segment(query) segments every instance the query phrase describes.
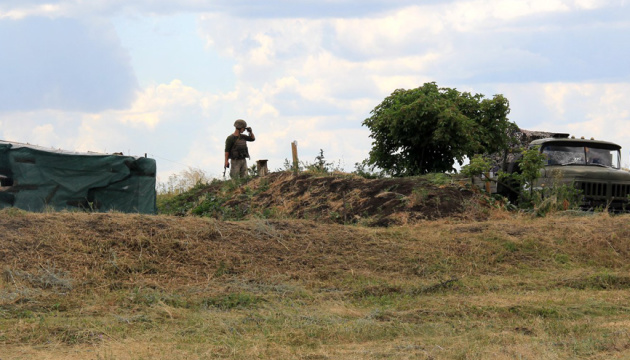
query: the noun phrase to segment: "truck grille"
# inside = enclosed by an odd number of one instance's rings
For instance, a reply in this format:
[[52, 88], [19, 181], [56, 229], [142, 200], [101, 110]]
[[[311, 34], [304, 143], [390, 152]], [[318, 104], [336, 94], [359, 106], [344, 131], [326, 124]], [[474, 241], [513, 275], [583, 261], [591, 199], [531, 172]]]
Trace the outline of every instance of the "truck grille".
[[583, 195], [589, 197], [607, 197], [607, 183], [583, 182], [578, 182], [576, 185], [579, 190], [581, 190]]
[[627, 198], [630, 193], [630, 185], [626, 184], [612, 184], [612, 196], [615, 197]]
[[613, 198], [620, 198], [627, 199], [630, 194], [630, 184], [613, 184], [593, 182], [577, 182], [576, 187], [580, 190], [584, 196], [591, 197], [603, 197], [605, 198], [609, 196], [608, 191], [609, 186], [610, 188], [610, 196]]

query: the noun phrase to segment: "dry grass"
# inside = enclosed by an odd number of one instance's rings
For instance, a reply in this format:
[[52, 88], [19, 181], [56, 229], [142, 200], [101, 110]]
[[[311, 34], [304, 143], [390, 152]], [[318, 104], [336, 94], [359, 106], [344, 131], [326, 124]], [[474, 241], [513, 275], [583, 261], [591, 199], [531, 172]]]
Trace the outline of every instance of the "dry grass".
[[626, 304], [630, 291], [630, 239], [629, 216], [560, 214], [546, 219], [497, 213], [488, 221], [479, 222], [445, 219], [389, 228], [369, 228], [318, 223], [304, 220], [257, 220], [226, 222], [199, 218], [110, 214], [58, 213], [36, 214], [4, 209], [0, 214], [0, 271], [0, 359], [254, 359], [523, 359], [626, 358], [630, 356], [630, 307]]

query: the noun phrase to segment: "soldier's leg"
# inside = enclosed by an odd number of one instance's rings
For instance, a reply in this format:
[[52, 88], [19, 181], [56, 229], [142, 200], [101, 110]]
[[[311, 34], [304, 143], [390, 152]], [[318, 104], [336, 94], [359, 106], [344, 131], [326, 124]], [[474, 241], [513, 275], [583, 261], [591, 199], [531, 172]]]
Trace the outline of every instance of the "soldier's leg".
[[239, 178], [240, 171], [239, 173], [238, 164], [239, 160], [233, 159], [231, 160], [230, 161], [230, 178], [232, 179], [236, 179], [238, 176]]
[[240, 170], [240, 174], [241, 178], [243, 178], [247, 176], [248, 174], [247, 162], [246, 159], [243, 159]]

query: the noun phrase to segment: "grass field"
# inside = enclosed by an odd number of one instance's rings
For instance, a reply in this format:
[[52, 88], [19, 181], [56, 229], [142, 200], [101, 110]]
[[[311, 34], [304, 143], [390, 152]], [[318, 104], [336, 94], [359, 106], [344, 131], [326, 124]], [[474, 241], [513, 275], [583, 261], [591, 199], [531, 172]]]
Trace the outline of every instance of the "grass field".
[[543, 218], [499, 212], [482, 221], [444, 219], [388, 228], [373, 228], [351, 225], [324, 224], [306, 220], [278, 220], [256, 219], [228, 222], [204, 218], [115, 214], [57, 213], [35, 214], [10, 209], [0, 211], [0, 265], [0, 359], [338, 359], [630, 359], [630, 216], [595, 213], [561, 213]]

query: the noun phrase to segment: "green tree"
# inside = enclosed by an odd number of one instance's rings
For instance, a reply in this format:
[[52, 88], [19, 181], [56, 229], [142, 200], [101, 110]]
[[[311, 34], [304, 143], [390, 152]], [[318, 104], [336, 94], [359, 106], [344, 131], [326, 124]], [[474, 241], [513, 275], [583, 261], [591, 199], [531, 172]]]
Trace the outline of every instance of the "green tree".
[[544, 168], [546, 158], [544, 154], [540, 153], [539, 146], [534, 148], [525, 150], [522, 153], [522, 157], [519, 163], [522, 176], [522, 183], [529, 188], [529, 198], [532, 199], [534, 194], [534, 186], [536, 181], [540, 176], [541, 169]]
[[496, 95], [491, 99], [487, 99], [481, 94], [472, 94], [449, 88], [439, 88], [433, 81], [418, 88], [409, 90], [401, 89], [396, 90], [371, 111], [371, 116], [362, 123], [372, 131], [370, 137], [374, 139], [368, 160], [370, 166], [383, 169], [393, 176], [409, 176], [435, 172], [445, 172], [454, 170], [453, 166], [456, 160], [461, 166], [466, 156], [471, 158], [477, 153], [493, 153], [506, 148], [511, 141], [511, 134], [516, 125], [507, 119], [509, 112], [509, 101], [501, 95]]
[[474, 177], [477, 176], [481, 178], [487, 173], [489, 172], [492, 166], [491, 160], [477, 153], [472, 159], [471, 157], [469, 164], [462, 167], [461, 172], [464, 176], [470, 177], [472, 185], [474, 183]]

